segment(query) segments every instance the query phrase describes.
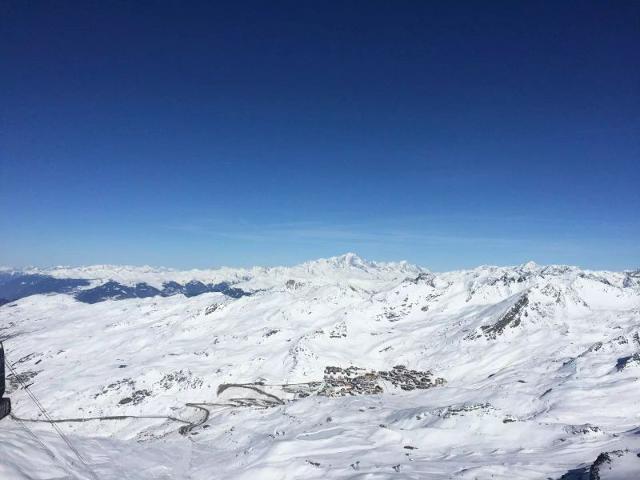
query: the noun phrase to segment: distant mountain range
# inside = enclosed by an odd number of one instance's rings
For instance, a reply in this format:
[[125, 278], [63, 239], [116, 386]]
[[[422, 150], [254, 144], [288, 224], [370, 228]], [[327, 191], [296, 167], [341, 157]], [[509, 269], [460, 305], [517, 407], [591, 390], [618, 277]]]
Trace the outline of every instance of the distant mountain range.
[[[159, 268], [104, 265], [72, 268], [60, 267], [49, 269], [39, 269], [35, 268], [20, 270], [6, 268], [0, 271], [0, 298], [4, 303], [37, 294], [63, 293], [72, 295], [81, 302], [95, 303], [111, 299], [118, 300], [133, 298], [143, 298], [181, 294], [190, 297], [209, 292], [219, 292], [234, 298], [250, 295], [252, 286], [277, 285], [279, 280], [285, 277], [296, 279], [312, 278], [318, 280], [325, 276], [326, 282], [343, 278], [391, 280], [404, 276], [428, 273], [426, 269], [405, 262], [393, 263], [382, 263], [367, 261], [352, 253], [305, 263], [294, 267], [240, 269], [222, 268], [218, 269], [181, 271]], [[469, 272], [487, 271], [494, 275], [499, 271], [503, 282], [516, 281], [522, 283], [536, 273], [542, 276], [573, 272], [584, 278], [588, 276], [604, 281], [611, 272], [596, 272], [582, 271], [575, 267], [563, 266], [540, 267], [532, 262], [514, 267], [480, 267]], [[640, 277], [640, 271], [626, 271], [622, 283], [628, 286], [637, 285]], [[247, 291], [233, 286], [239, 284], [247, 286]], [[492, 282], [499, 282], [501, 278], [494, 278]]]

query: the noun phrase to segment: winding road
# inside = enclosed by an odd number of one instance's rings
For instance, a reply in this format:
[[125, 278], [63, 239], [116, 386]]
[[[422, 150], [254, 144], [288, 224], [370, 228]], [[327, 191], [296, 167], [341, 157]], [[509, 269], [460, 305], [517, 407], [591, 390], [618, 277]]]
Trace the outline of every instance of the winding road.
[[200, 410], [203, 414], [200, 419], [193, 421], [183, 419], [171, 416], [157, 415], [116, 415], [51, 419], [32, 419], [19, 417], [12, 413], [10, 415], [11, 418], [17, 421], [37, 423], [81, 423], [93, 421], [114, 421], [130, 419], [159, 419], [166, 420], [183, 424], [178, 431], [181, 435], [186, 435], [196, 428], [203, 425], [209, 420], [211, 412], [208, 407], [246, 407], [250, 406], [267, 407], [279, 405], [284, 405], [284, 401], [275, 395], [266, 392], [259, 388], [254, 384], [223, 384], [218, 387], [218, 394], [231, 387], [245, 388], [256, 392], [267, 397], [270, 400], [265, 400], [250, 398], [236, 398], [230, 399], [230, 403], [196, 402], [185, 403], [183, 406]]

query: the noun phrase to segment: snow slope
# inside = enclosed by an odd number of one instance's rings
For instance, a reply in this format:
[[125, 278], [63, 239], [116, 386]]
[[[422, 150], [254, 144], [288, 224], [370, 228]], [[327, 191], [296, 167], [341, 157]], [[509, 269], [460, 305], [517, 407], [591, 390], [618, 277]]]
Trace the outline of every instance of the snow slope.
[[0, 424], [0, 478], [86, 478], [131, 479], [458, 478], [595, 478], [640, 479], [640, 275], [636, 272], [594, 272], [566, 266], [541, 266], [531, 263], [513, 267], [481, 267], [467, 271], [436, 273], [404, 263], [375, 263], [349, 254], [291, 267], [178, 271], [163, 269], [103, 266], [26, 271], [63, 279], [87, 279], [93, 286], [112, 281], [125, 285], [147, 284], [159, 289], [168, 282], [228, 283], [249, 293], [237, 299], [219, 292], [81, 303], [70, 293], [27, 296], [1, 306], [0, 332], [8, 358], [20, 379], [8, 378], [16, 418], [42, 421], [42, 416], [22, 386], [27, 384], [89, 464], [89, 469], [80, 463], [48, 423], [5, 419]]

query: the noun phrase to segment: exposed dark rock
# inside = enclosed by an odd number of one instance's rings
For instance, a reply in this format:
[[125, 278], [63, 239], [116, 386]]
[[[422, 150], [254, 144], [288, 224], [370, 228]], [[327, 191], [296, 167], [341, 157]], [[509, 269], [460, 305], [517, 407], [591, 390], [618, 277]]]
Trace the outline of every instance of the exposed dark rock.
[[410, 311], [410, 307], [404, 304], [400, 307], [390, 306], [384, 306], [384, 312], [380, 314], [376, 315], [377, 322], [383, 319], [389, 320], [387, 321], [391, 322], [396, 322], [400, 320], [407, 315]]
[[102, 388], [102, 390], [94, 395], [93, 398], [97, 398], [102, 395], [104, 395], [112, 391], [118, 391], [124, 388], [126, 389], [133, 390], [135, 387], [135, 383], [132, 379], [128, 378], [124, 378]]
[[435, 276], [430, 273], [423, 272], [419, 274], [414, 278], [409, 278], [405, 279], [405, 283], [420, 284], [425, 284], [435, 288], [434, 281]]
[[636, 270], [638, 271], [633, 271], [625, 272], [625, 277], [623, 281], [623, 287], [625, 288], [629, 288], [634, 287], [640, 285], [640, 270]]
[[119, 401], [119, 405], [124, 405], [130, 403], [134, 405], [137, 405], [143, 401], [147, 397], [152, 394], [148, 390], [142, 389], [144, 390], [138, 390], [133, 393], [131, 397], [125, 397]]
[[494, 407], [488, 403], [468, 403], [470, 404], [455, 405], [451, 405], [434, 410], [432, 413], [442, 418], [449, 418], [455, 416], [464, 415], [471, 412], [479, 412], [484, 414], [494, 410]]
[[518, 283], [522, 283], [530, 279], [533, 275], [532, 273], [519, 270], [511, 272], [506, 272], [502, 275], [488, 280], [486, 284], [494, 286], [499, 284], [507, 286]]
[[14, 366], [16, 364], [21, 364], [29, 361], [37, 357], [42, 356], [42, 353], [34, 352], [31, 353], [20, 358], [14, 362]]
[[481, 334], [474, 332], [466, 337], [468, 339], [474, 339], [483, 335], [489, 339], [496, 339], [498, 335], [502, 334], [507, 327], [514, 328], [520, 325], [522, 316], [528, 315], [525, 309], [529, 303], [528, 294], [523, 294], [518, 301], [505, 312], [498, 321], [493, 324], [481, 326]]
[[202, 387], [204, 382], [202, 378], [194, 376], [190, 370], [179, 370], [164, 375], [159, 382], [161, 387], [167, 390], [177, 385], [181, 389], [193, 389]]
[[612, 341], [617, 343], [619, 345], [627, 345], [629, 342], [627, 338], [623, 335], [621, 335], [612, 340]]
[[347, 327], [345, 321], [337, 323], [329, 333], [329, 337], [332, 338], [342, 338], [347, 336]]
[[601, 342], [596, 342], [583, 353], [589, 353], [597, 351], [601, 349], [603, 345], [603, 343]]
[[621, 457], [628, 453], [628, 451], [622, 450], [614, 450], [616, 451], [601, 452], [593, 463], [589, 466], [583, 466], [570, 470], [557, 480], [601, 480], [603, 471], [617, 458]]
[[605, 278], [601, 276], [590, 273], [580, 272], [582, 273], [578, 273], [578, 277], [580, 278], [587, 279], [599, 282], [604, 284], [608, 286], [613, 286], [610, 282], [610, 281]]
[[298, 282], [292, 279], [289, 279], [285, 284], [286, 288], [292, 290], [298, 289], [304, 286], [304, 284], [300, 282]]
[[585, 424], [581, 425], [572, 425], [565, 427], [565, 432], [576, 435], [579, 434], [600, 433], [603, 431], [599, 427], [589, 424]]
[[590, 471], [589, 470], [590, 475], [589, 480], [601, 480], [601, 471], [606, 464], [611, 464], [612, 460], [612, 457], [619, 457], [623, 456], [625, 452], [621, 450], [615, 450], [617, 451], [605, 452], [601, 452], [591, 466]]
[[631, 366], [640, 366], [640, 353], [635, 353], [635, 354], [623, 357], [618, 358], [616, 364], [616, 369], [618, 372], [623, 370]]
[[145, 389], [141, 389], [143, 390], [137, 390], [133, 393], [132, 400], [133, 405], [137, 405], [143, 401], [145, 397], [151, 396], [151, 392]]
[[585, 466], [570, 470], [559, 478], [558, 480], [590, 480], [589, 467]]
[[8, 394], [19, 389], [24, 385], [29, 386], [30, 380], [37, 376], [41, 371], [23, 371], [16, 374], [15, 376], [13, 373], [6, 376], [9, 383]]
[[215, 303], [207, 307], [206, 308], [204, 314], [207, 315], [208, 315], [215, 312], [216, 311], [220, 308], [220, 305], [216, 303]]

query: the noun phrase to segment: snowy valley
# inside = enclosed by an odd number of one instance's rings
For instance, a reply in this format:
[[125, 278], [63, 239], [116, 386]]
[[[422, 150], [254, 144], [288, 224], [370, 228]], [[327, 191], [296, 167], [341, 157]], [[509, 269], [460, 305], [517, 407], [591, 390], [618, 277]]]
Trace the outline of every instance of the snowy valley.
[[[512, 267], [482, 266], [471, 270], [437, 273], [406, 263], [376, 263], [348, 254], [289, 267], [179, 271], [146, 267], [101, 266], [0, 271], [0, 334], [11, 369], [6, 380], [14, 416], [0, 421], [0, 479], [325, 479], [448, 479], [640, 479], [640, 271], [611, 272], [529, 263]], [[80, 461], [27, 394], [31, 391], [80, 454]]]

